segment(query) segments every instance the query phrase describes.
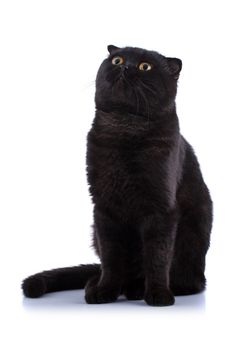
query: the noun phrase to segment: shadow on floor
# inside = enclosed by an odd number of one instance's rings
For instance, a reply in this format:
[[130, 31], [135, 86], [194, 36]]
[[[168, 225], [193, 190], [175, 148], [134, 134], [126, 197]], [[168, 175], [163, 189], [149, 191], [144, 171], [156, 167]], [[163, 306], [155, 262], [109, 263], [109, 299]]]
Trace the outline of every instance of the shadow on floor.
[[[103, 310], [107, 311], [127, 309], [127, 310], [138, 309], [151, 309], [151, 307], [147, 306], [144, 301], [127, 301], [122, 295], [117, 302], [108, 304], [90, 305], [86, 304], [84, 297], [84, 290], [71, 290], [73, 291], [68, 291], [52, 293], [47, 294], [40, 298], [36, 299], [32, 299], [23, 297], [23, 306], [25, 310], [31, 311], [37, 309], [42, 309], [42, 310], [51, 308], [81, 310], [85, 311], [92, 310]], [[205, 292], [199, 294], [187, 296], [176, 297], [175, 303], [176, 304], [172, 306], [159, 308], [157, 307], [154, 309], [167, 310], [174, 310], [189, 311], [194, 310], [201, 311], [205, 311]]]

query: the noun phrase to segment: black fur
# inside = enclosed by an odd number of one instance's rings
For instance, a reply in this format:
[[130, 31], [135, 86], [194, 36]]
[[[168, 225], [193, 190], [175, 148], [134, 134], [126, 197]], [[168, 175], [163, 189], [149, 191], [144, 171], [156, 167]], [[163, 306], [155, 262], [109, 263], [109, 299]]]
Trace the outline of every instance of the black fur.
[[[180, 133], [175, 104], [177, 82], [182, 65], [181, 59], [167, 58], [156, 52], [130, 47], [121, 49], [111, 45], [108, 48], [110, 55], [102, 63], [98, 72], [96, 82], [96, 115], [91, 129], [88, 135], [87, 156], [87, 175], [94, 206], [94, 247], [101, 260], [101, 265], [91, 265], [60, 269], [40, 273], [26, 279], [23, 283], [24, 294], [29, 297], [37, 297], [47, 292], [85, 287], [87, 303], [103, 303], [115, 301], [121, 293], [129, 299], [144, 299], [147, 304], [155, 306], [170, 305], [174, 303], [174, 295], [183, 295], [197, 293], [204, 290], [206, 281], [204, 276], [205, 258], [209, 245], [212, 222], [212, 204], [209, 192], [203, 180], [197, 159], [192, 148]], [[143, 62], [149, 64], [151, 69], [146, 71], [140, 70], [139, 65]], [[119, 55], [122, 62], [113, 65], [112, 59]]]

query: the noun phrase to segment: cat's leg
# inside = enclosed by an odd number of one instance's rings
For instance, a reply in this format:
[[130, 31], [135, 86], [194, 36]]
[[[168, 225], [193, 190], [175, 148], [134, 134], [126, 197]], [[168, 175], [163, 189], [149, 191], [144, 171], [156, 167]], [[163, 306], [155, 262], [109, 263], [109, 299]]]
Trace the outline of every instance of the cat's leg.
[[145, 280], [143, 270], [143, 256], [141, 240], [140, 236], [138, 231], [134, 230], [130, 232], [126, 258], [126, 271], [123, 289], [121, 294], [124, 294], [128, 300], [139, 300], [143, 299], [144, 295], [145, 287]]
[[152, 306], [165, 306], [174, 304], [175, 299], [169, 287], [169, 273], [173, 252], [176, 229], [176, 215], [175, 210], [168, 213], [157, 213], [146, 218], [141, 226], [141, 230], [143, 239], [144, 257], [145, 281], [145, 290], [144, 299], [146, 303]]
[[87, 303], [106, 303], [115, 301], [121, 293], [124, 271], [125, 252], [123, 239], [124, 235], [123, 228], [120, 224], [116, 222], [105, 213], [95, 208], [94, 213], [94, 226], [97, 244], [98, 244], [98, 250], [100, 254], [101, 264], [101, 276], [92, 278], [87, 284], [85, 290], [85, 298]]
[[201, 207], [201, 203], [198, 208], [190, 208], [185, 215], [181, 217], [178, 227], [173, 259], [170, 272], [170, 285], [171, 289], [175, 295], [185, 295], [198, 293], [204, 290], [205, 288], [206, 281], [204, 273], [205, 267], [205, 257], [209, 246], [210, 234], [212, 224], [211, 203], [206, 203]]

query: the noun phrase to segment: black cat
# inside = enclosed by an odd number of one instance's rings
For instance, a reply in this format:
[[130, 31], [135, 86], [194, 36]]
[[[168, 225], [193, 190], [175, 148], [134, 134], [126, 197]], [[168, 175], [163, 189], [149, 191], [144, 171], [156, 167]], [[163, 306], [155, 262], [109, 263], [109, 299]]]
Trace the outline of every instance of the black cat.
[[182, 65], [181, 59], [167, 58], [156, 52], [128, 47], [122, 49], [111, 45], [108, 49], [110, 54], [102, 63], [98, 72], [96, 82], [96, 115], [91, 129], [88, 135], [87, 154], [87, 175], [94, 206], [93, 240], [95, 249], [101, 260], [101, 264], [85, 265], [42, 272], [25, 279], [22, 286], [26, 297], [38, 297], [48, 292], [71, 289], [85, 288], [85, 298], [87, 303], [105, 303], [115, 301], [121, 293], [129, 300], [144, 299], [147, 304], [155, 306], [170, 305], [174, 303], [174, 295], [186, 295], [201, 292], [205, 287], [205, 258], [209, 245], [212, 222], [212, 202], [207, 188], [203, 180], [197, 159], [192, 148], [180, 134], [175, 102], [177, 82]]

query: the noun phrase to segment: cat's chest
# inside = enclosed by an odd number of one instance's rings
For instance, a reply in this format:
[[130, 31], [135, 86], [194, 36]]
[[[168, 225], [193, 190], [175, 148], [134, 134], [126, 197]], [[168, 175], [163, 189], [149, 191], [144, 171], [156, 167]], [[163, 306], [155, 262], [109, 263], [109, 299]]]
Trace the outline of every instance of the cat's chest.
[[155, 152], [141, 148], [136, 148], [131, 146], [127, 147], [121, 147], [122, 145], [118, 147], [107, 147], [103, 145], [90, 142], [88, 146], [87, 159], [87, 165], [88, 181], [90, 185], [90, 192], [93, 198], [94, 203], [101, 202], [108, 206], [114, 206], [120, 208], [124, 208], [128, 210], [138, 207], [150, 202], [155, 188], [156, 188], [156, 159]]
[[138, 183], [138, 177], [143, 175], [143, 171], [142, 162], [137, 155], [134, 154], [134, 152], [125, 152], [125, 153], [118, 149], [104, 148], [98, 146], [89, 150], [88, 155], [89, 162], [88, 167], [88, 177], [90, 181], [90, 185], [97, 186], [101, 186], [102, 189], [106, 194], [111, 192], [123, 190], [128, 186]]
[[94, 203], [110, 210], [115, 213], [120, 213], [121, 218], [125, 215], [134, 219], [138, 215], [145, 213], [153, 212], [157, 207], [164, 207], [173, 205], [175, 201], [177, 182], [177, 178], [179, 163], [179, 133], [177, 130], [168, 132], [154, 127], [150, 129], [146, 128], [144, 124], [139, 123], [124, 124], [112, 118], [102, 118], [98, 115], [88, 135], [87, 156], [87, 173], [90, 193]]

